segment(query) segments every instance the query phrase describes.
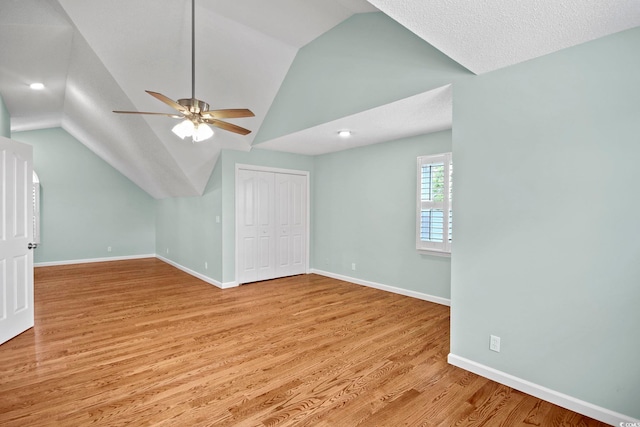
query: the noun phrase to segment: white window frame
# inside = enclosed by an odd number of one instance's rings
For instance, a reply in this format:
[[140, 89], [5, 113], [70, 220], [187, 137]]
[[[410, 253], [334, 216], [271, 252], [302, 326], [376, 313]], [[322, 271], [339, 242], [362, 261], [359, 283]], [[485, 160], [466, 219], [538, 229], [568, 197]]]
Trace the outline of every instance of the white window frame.
[[[416, 221], [416, 249], [420, 252], [434, 255], [445, 256], [450, 256], [451, 252], [451, 243], [449, 236], [448, 215], [451, 210], [451, 175], [452, 153], [450, 152], [431, 155], [419, 156], [417, 160]], [[444, 201], [422, 200], [422, 167], [431, 164], [444, 164], [444, 196]], [[425, 241], [421, 240], [421, 214], [423, 209], [438, 209], [443, 211], [443, 217], [446, 222], [443, 226], [443, 241], [439, 242]]]

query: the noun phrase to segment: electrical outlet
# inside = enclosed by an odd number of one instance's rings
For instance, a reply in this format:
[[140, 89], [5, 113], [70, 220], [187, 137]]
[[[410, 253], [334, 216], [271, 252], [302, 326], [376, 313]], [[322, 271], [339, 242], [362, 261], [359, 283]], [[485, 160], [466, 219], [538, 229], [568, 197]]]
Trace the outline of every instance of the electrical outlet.
[[166, 248], [166, 254], [169, 254], [169, 248]]
[[216, 216], [215, 219], [216, 223], [220, 223], [221, 218], [219, 217], [221, 216]]
[[354, 272], [356, 269], [356, 263], [352, 263], [351, 268]]
[[500, 352], [500, 347], [501, 341], [500, 337], [492, 335], [490, 337], [490, 350], [497, 352]]
[[208, 268], [208, 264], [205, 260], [204, 267], [205, 265], [205, 270], [209, 269]]
[[108, 246], [107, 249], [108, 252], [111, 252], [112, 251], [112, 247], [110, 246]]

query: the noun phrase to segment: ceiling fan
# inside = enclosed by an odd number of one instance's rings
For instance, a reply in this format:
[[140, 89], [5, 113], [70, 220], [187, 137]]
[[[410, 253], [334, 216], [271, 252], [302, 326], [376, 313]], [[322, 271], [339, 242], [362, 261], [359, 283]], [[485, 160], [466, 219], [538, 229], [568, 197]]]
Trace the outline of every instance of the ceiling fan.
[[195, 97], [195, 0], [192, 0], [192, 80], [192, 91], [191, 98], [179, 99], [175, 101], [160, 93], [146, 90], [147, 93], [175, 109], [177, 113], [142, 112], [134, 111], [113, 111], [114, 113], [135, 114], [160, 115], [184, 120], [173, 127], [172, 131], [181, 138], [191, 137], [194, 142], [206, 140], [212, 136], [213, 132], [209, 125], [243, 135], [248, 135], [252, 131], [219, 119], [254, 117], [254, 113], [248, 109], [229, 109], [209, 110], [209, 104]]

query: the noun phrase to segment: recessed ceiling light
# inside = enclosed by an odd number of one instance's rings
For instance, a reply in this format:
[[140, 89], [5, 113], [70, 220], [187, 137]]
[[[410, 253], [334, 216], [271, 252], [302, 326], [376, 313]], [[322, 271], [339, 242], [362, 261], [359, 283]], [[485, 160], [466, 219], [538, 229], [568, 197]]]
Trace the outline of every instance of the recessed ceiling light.
[[30, 84], [30, 88], [34, 90], [41, 90], [45, 87], [43, 83], [37, 82], [35, 83]]
[[338, 135], [341, 137], [346, 138], [351, 136], [351, 131], [347, 130], [342, 130], [338, 132]]

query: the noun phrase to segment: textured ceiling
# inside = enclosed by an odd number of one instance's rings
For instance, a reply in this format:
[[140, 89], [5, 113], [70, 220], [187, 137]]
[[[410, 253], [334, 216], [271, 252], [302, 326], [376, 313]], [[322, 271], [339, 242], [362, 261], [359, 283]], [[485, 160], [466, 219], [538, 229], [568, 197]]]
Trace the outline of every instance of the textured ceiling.
[[[191, 97], [190, 8], [189, 0], [113, 0], [97, 2], [82, 0], [1, 0], [0, 7], [0, 91], [10, 113], [12, 131], [60, 126], [154, 197], [201, 195], [222, 148], [248, 151], [299, 49], [354, 14], [380, 10], [473, 72], [483, 73], [621, 30], [640, 25], [639, 0], [589, 0], [575, 1], [533, 0], [525, 2], [432, 0], [427, 2], [418, 0], [242, 0], [196, 0], [196, 96], [215, 108], [250, 108], [257, 117], [230, 121], [254, 131], [246, 137], [218, 130], [212, 140], [198, 144], [181, 141], [169, 131], [175, 123], [171, 118], [112, 114], [113, 109], [170, 112], [170, 108], [143, 92], [151, 89], [173, 99]], [[259, 147], [308, 154], [325, 153], [451, 127], [451, 89], [444, 87], [266, 142]], [[354, 134], [350, 140], [336, 140], [335, 126], [353, 128]], [[28, 83], [42, 80], [47, 88], [39, 92], [30, 91]]]
[[478, 1], [472, 0], [368, 0], [372, 4], [457, 62], [476, 74], [481, 74], [521, 62], [607, 35], [640, 25], [640, 0], [529, 0], [523, 1], [489, 0]]

